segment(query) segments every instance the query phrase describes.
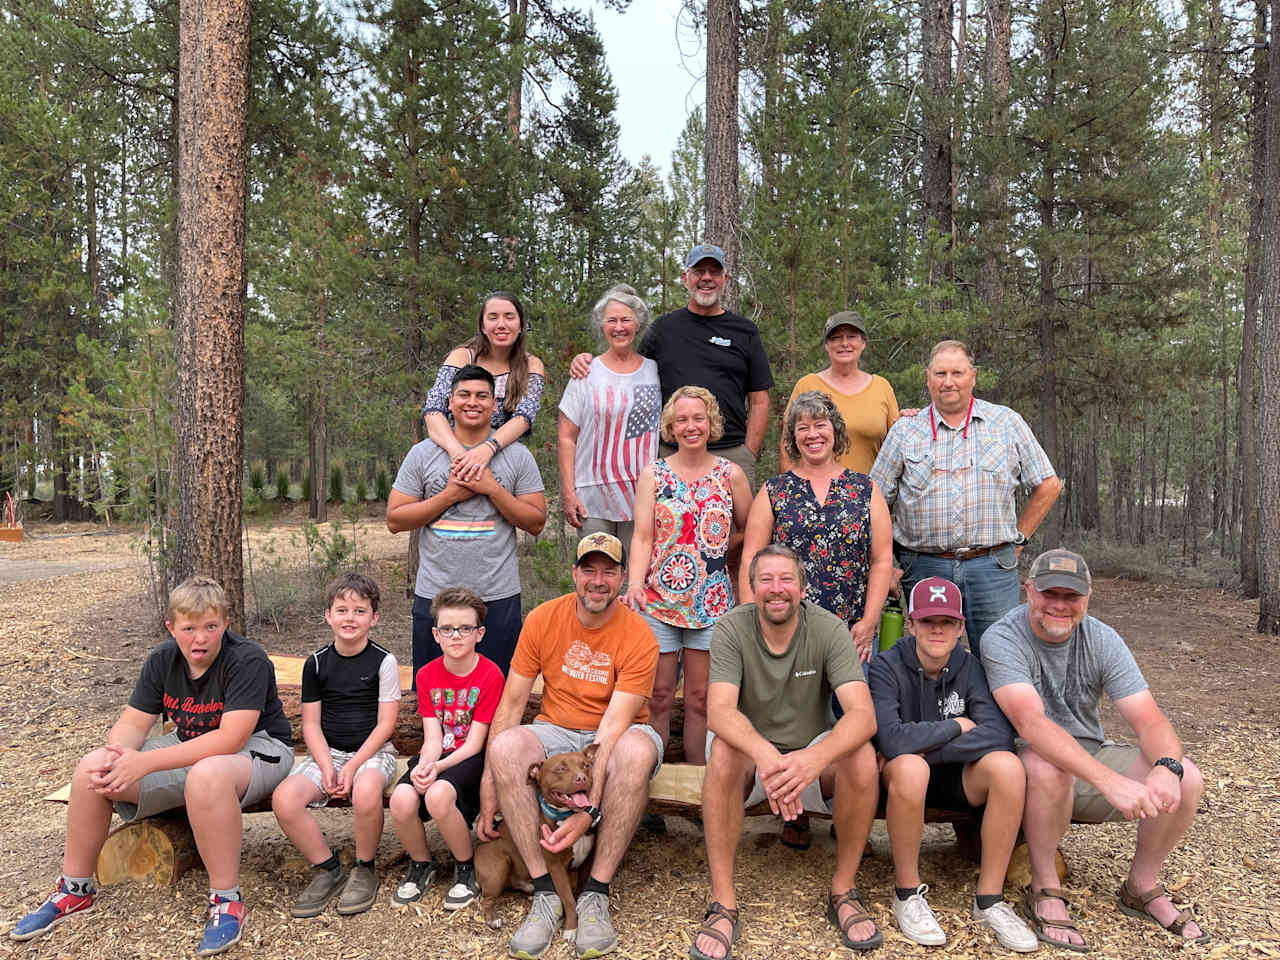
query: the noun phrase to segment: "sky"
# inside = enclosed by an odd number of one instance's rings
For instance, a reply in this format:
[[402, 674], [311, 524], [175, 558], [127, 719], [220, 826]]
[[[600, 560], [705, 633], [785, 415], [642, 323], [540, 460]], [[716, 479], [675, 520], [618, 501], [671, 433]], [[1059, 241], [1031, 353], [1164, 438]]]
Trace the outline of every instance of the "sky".
[[593, 2], [589, 5], [605, 45], [607, 61], [618, 93], [617, 117], [620, 125], [620, 146], [623, 156], [635, 165], [646, 153], [663, 173], [670, 170], [670, 157], [690, 111], [704, 102], [704, 45], [692, 28], [689, 13], [681, 13], [681, 0], [632, 0], [626, 12], [619, 14]]

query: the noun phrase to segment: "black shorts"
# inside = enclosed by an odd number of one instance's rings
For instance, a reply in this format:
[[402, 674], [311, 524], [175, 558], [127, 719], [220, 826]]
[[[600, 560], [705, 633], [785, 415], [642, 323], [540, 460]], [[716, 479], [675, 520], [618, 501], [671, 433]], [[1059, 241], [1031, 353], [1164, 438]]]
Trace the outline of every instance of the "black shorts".
[[968, 812], [982, 809], [971, 804], [965, 794], [963, 783], [964, 763], [930, 765], [930, 777], [925, 798], [925, 808], [954, 812]]
[[[468, 826], [472, 826], [479, 812], [480, 803], [479, 798], [480, 784], [484, 768], [484, 751], [481, 752], [443, 771], [437, 779], [453, 784], [457, 795], [456, 805]], [[397, 783], [411, 785], [411, 773], [418, 763], [421, 755], [415, 755], [409, 759], [406, 772]], [[424, 823], [430, 819], [424, 796], [419, 795], [418, 816]]]

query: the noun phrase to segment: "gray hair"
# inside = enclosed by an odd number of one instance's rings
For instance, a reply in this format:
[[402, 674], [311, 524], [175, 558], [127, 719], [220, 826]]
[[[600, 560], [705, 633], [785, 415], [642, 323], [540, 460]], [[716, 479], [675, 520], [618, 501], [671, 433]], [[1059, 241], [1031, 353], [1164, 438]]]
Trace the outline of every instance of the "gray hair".
[[967, 359], [971, 367], [976, 369], [976, 362], [974, 354], [967, 344], [958, 340], [943, 340], [932, 347], [926, 367], [931, 367], [938, 354], [949, 351], [958, 351], [963, 353]]
[[754, 590], [758, 563], [762, 558], [775, 556], [789, 559], [795, 566], [798, 575], [799, 585], [803, 590], [807, 585], [807, 577], [802, 563], [798, 555], [789, 547], [781, 543], [769, 543], [753, 556], [748, 570], [749, 582]]
[[626, 284], [618, 284], [609, 288], [593, 306], [590, 317], [591, 328], [598, 338], [604, 339], [601, 334], [605, 310], [610, 302], [617, 302], [629, 308], [637, 319], [637, 342], [644, 333], [650, 321], [650, 311], [646, 304], [638, 295], [634, 288]]
[[827, 419], [832, 425], [834, 435], [833, 456], [836, 460], [850, 449], [850, 442], [846, 423], [834, 401], [827, 393], [817, 390], [810, 390], [798, 394], [787, 409], [783, 430], [783, 441], [787, 456], [794, 462], [800, 462], [801, 456], [795, 438], [796, 423], [801, 418], [816, 420]]

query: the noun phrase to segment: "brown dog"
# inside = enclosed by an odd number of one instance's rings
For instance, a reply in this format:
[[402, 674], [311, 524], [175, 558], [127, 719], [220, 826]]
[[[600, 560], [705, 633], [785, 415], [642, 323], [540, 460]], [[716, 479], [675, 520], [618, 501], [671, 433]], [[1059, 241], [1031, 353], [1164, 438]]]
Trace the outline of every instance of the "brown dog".
[[[529, 767], [528, 778], [540, 791], [541, 820], [554, 831], [568, 815], [588, 805], [593, 782], [592, 771], [597, 745], [591, 744], [581, 752], [557, 754]], [[501, 928], [494, 909], [498, 898], [507, 887], [532, 890], [529, 871], [510, 834], [509, 820], [502, 820], [499, 839], [478, 844], [475, 851], [476, 874], [482, 891], [481, 905], [485, 921], [495, 929]], [[585, 835], [578, 843], [559, 853], [544, 852], [549, 872], [564, 908], [564, 939], [575, 939], [577, 925], [576, 900], [567, 870], [579, 863], [579, 848], [590, 835]]]

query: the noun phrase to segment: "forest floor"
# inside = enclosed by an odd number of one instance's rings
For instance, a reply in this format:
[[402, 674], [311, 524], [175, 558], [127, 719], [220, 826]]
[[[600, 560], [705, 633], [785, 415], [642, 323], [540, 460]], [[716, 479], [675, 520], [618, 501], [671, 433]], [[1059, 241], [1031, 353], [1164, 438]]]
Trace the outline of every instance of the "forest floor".
[[[34, 524], [23, 544], [0, 543], [0, 720], [0, 931], [46, 897], [59, 866], [66, 808], [40, 799], [67, 781], [78, 757], [96, 746], [126, 700], [146, 651], [160, 638], [135, 531], [105, 532], [95, 525]], [[1091, 610], [1126, 636], [1160, 703], [1205, 773], [1208, 786], [1193, 831], [1169, 860], [1163, 879], [1180, 900], [1193, 904], [1214, 941], [1188, 950], [1197, 957], [1280, 957], [1280, 832], [1275, 827], [1280, 794], [1280, 665], [1273, 640], [1253, 633], [1258, 606], [1221, 591], [1167, 583], [1098, 579]], [[389, 900], [403, 867], [394, 830], [387, 824], [377, 858], [382, 884], [378, 905], [361, 916], [294, 921], [288, 914], [307, 867], [267, 813], [246, 817], [242, 883], [250, 911], [244, 944], [228, 955], [268, 958], [499, 957], [525, 910], [524, 898], [512, 893], [499, 902], [503, 931], [487, 929], [474, 908], [450, 915], [441, 909], [446, 883], [439, 880], [418, 908], [394, 908]], [[752, 818], [739, 850], [738, 887], [745, 928], [736, 957], [847, 957], [822, 914], [835, 848], [824, 824], [815, 824], [813, 849], [802, 853], [780, 846], [776, 820]], [[666, 835], [639, 833], [613, 885], [613, 913], [624, 957], [683, 957], [708, 896], [707, 867], [698, 824], [670, 816]], [[192, 955], [203, 926], [207, 877], [197, 868], [172, 889], [130, 883], [103, 891], [98, 912], [26, 945], [0, 938], [0, 957], [150, 958]], [[891, 923], [892, 871], [883, 823], [876, 823], [858, 883], [888, 942], [875, 956], [980, 957], [1001, 950], [968, 917], [976, 868], [957, 857], [949, 826], [928, 826], [921, 866], [931, 901], [950, 939], [947, 947], [929, 951], [903, 940]], [[1176, 943], [1155, 927], [1121, 915], [1114, 898], [1134, 843], [1133, 825], [1074, 827], [1062, 843], [1080, 926], [1100, 958], [1165, 958]], [[403, 592], [405, 536], [390, 536], [377, 518], [343, 525], [384, 587], [383, 607], [375, 636], [407, 663], [410, 649], [410, 605]], [[305, 569], [306, 548], [297, 521], [252, 527], [250, 540], [259, 579], [316, 581]], [[249, 632], [272, 652], [301, 654], [328, 642], [317, 601], [314, 610], [285, 609]], [[325, 831], [350, 860], [350, 811], [323, 811]], [[552, 960], [572, 958], [572, 949], [559, 941], [547, 955]], [[1110, 712], [1107, 729], [1123, 740], [1122, 723]], [[428, 833], [437, 856], [448, 856], [433, 827]]]

